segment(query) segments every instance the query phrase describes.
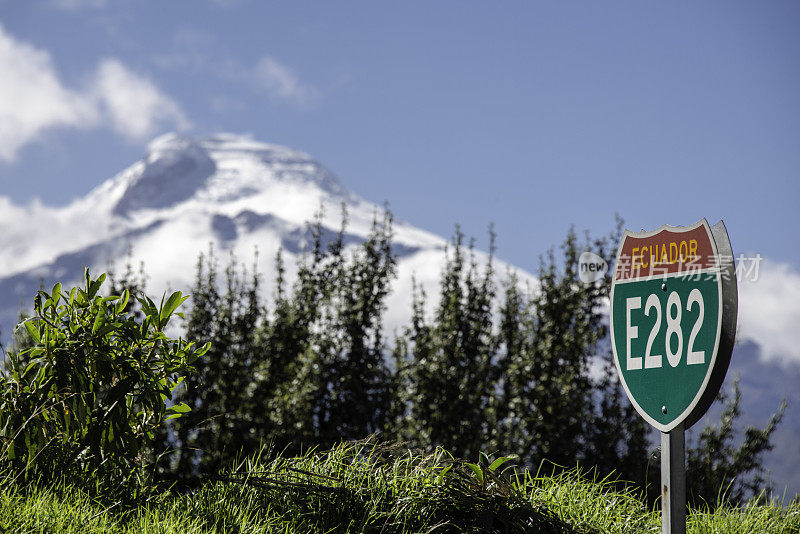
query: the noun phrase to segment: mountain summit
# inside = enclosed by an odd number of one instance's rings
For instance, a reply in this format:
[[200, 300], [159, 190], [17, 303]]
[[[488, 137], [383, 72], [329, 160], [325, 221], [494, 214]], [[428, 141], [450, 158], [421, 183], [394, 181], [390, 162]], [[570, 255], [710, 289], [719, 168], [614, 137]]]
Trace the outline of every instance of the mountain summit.
[[341, 187], [332, 173], [305, 153], [281, 146], [254, 141], [242, 136], [223, 134], [195, 140], [171, 132], [156, 139], [150, 143], [144, 158], [96, 190], [92, 196], [112, 201], [114, 215], [127, 216], [139, 211], [170, 208], [192, 199], [210, 203], [225, 203], [268, 192], [282, 185], [311, 186], [328, 195], [346, 201], [355, 199]]
[[[311, 242], [308, 224], [322, 210], [323, 238], [333, 237], [341, 226], [343, 206], [348, 214], [345, 242], [351, 245], [364, 240], [381, 208], [347, 191], [329, 170], [304, 152], [228, 133], [195, 139], [172, 133], [155, 138], [148, 146], [143, 158], [66, 207], [54, 208], [38, 205], [18, 212], [19, 224], [0, 238], [0, 246], [15, 253], [0, 261], [0, 321], [4, 334], [10, 332], [22, 302], [27, 302], [42, 283], [79, 281], [84, 265], [101, 272], [130, 249], [134, 258], [143, 261], [149, 277], [149, 292], [158, 294], [169, 287], [187, 289], [192, 286], [197, 255], [212, 246], [220, 257], [230, 249], [246, 261], [259, 251], [258, 267], [270, 286], [275, 252], [282, 248], [288, 272]], [[390, 307], [400, 315], [410, 313], [409, 299], [412, 274], [422, 284], [435, 287], [443, 260], [445, 240], [400, 221], [395, 224], [394, 246], [398, 257], [398, 278]]]

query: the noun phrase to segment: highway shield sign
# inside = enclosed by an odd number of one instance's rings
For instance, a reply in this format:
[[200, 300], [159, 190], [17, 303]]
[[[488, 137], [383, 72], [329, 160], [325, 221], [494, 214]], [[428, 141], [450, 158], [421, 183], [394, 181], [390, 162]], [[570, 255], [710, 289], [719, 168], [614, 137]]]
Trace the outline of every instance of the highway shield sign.
[[717, 394], [728, 367], [735, 331], [737, 306], [735, 271], [727, 233], [721, 222], [712, 229], [704, 219], [693, 225], [685, 227], [664, 226], [654, 231], [640, 233], [624, 232], [618, 249], [611, 290], [611, 337], [615, 363], [623, 386], [632, 403], [643, 418], [662, 432], [668, 432], [681, 423], [687, 428], [701, 417]]

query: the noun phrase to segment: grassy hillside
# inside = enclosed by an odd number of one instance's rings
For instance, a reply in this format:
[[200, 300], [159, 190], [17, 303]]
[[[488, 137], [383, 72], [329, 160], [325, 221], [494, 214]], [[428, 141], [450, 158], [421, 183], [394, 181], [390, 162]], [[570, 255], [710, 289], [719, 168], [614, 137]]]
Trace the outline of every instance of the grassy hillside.
[[[279, 457], [269, 461], [250, 460], [204, 484], [199, 490], [188, 494], [161, 493], [136, 506], [127, 507], [94, 499], [68, 483], [49, 488], [4, 484], [0, 498], [0, 532], [102, 533], [178, 533], [365, 532], [376, 533], [463, 532], [607, 533], [660, 532], [659, 512], [648, 509], [636, 496], [607, 481], [591, 481], [574, 472], [554, 477], [540, 477], [506, 468], [511, 462], [484, 460], [475, 465], [457, 461], [441, 450], [433, 455], [416, 454], [400, 448], [365, 444], [346, 444], [324, 453], [310, 453], [298, 458]], [[774, 504], [754, 504], [738, 509], [725, 508], [692, 512], [689, 516], [689, 533], [800, 533], [800, 502], [784, 507]]]

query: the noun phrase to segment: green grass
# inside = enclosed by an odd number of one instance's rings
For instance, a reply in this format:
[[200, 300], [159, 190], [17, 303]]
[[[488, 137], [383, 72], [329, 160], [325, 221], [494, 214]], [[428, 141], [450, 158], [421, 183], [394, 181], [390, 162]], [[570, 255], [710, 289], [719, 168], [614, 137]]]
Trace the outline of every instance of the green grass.
[[[547, 478], [490, 467], [488, 463], [471, 467], [440, 451], [431, 455], [416, 454], [401, 449], [367, 444], [346, 444], [325, 453], [264, 461], [251, 460], [207, 483], [192, 494], [175, 495], [167, 493], [136, 508], [124, 510], [96, 500], [68, 485], [48, 488], [4, 485], [0, 493], [0, 532], [83, 533], [274, 533], [360, 532], [398, 534], [422, 532], [519, 532], [571, 534], [660, 532], [660, 514], [644, 505], [636, 496], [607, 481], [591, 481], [575, 472]], [[689, 533], [800, 533], [800, 503], [784, 506], [776, 503], [691, 512], [687, 524]]]

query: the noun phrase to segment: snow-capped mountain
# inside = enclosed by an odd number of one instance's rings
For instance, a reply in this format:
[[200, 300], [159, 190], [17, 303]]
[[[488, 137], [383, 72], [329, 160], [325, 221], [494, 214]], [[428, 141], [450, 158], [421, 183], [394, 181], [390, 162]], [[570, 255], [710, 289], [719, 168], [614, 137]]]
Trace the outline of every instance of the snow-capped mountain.
[[[268, 288], [274, 277], [274, 256], [281, 247], [288, 274], [311, 240], [308, 224], [322, 206], [325, 237], [332, 238], [341, 226], [341, 206], [347, 208], [346, 244], [360, 243], [368, 234], [374, 218], [381, 208], [345, 190], [332, 173], [305, 153], [284, 147], [258, 142], [245, 137], [225, 134], [197, 140], [169, 133], [151, 142], [144, 158], [69, 205], [57, 209], [35, 202], [23, 208], [0, 196], [0, 336], [7, 343], [21, 308], [28, 308], [39, 285], [50, 287], [56, 280], [68, 284], [79, 280], [86, 265], [96, 273], [103, 272], [115, 259], [118, 270], [130, 247], [134, 258], [144, 262], [148, 278], [148, 294], [157, 295], [169, 288], [187, 291], [192, 287], [198, 255], [212, 244], [223, 266], [229, 249], [250, 266], [258, 249], [258, 267]], [[751, 341], [737, 345], [728, 378], [741, 371], [745, 421], [762, 426], [784, 396], [789, 397], [789, 410], [776, 436], [776, 451], [766, 459], [777, 487], [789, 486], [789, 496], [800, 489], [800, 392], [794, 385], [800, 377], [800, 362], [763, 357], [771, 353], [785, 351], [795, 338], [777, 335], [774, 319], [762, 327], [758, 319], [768, 307], [746, 304], [757, 297], [770, 302], [786, 291], [788, 279], [800, 294], [800, 278], [791, 273], [764, 273], [774, 284], [740, 287], [740, 325]], [[393, 241], [398, 259], [398, 276], [387, 302], [386, 333], [406, 323], [411, 311], [412, 278], [435, 296], [444, 259], [445, 239], [398, 220]], [[496, 272], [504, 274], [509, 266], [498, 261]], [[713, 420], [714, 413], [698, 424], [697, 430]], [[533, 277], [523, 272], [519, 275], [535, 284]]]
[[[346, 191], [331, 173], [306, 153], [233, 135], [218, 135], [200, 140], [169, 133], [151, 142], [144, 158], [63, 209], [34, 205], [16, 216], [28, 218], [29, 224], [8, 225], [8, 230], [0, 235], [0, 249], [6, 251], [0, 259], [0, 322], [5, 337], [9, 335], [22, 304], [28, 304], [40, 285], [79, 280], [85, 265], [97, 272], [106, 270], [115, 258], [117, 268], [130, 248], [136, 260], [143, 260], [148, 276], [148, 291], [157, 295], [169, 287], [186, 291], [192, 286], [198, 254], [213, 245], [223, 265], [231, 248], [249, 266], [258, 249], [258, 266], [268, 283], [272, 280], [275, 253], [282, 248], [288, 272], [310, 242], [308, 224], [322, 208], [324, 233], [332, 238], [341, 226], [343, 205], [347, 210], [346, 243], [359, 243], [368, 235], [375, 216], [380, 214], [381, 208]], [[389, 302], [388, 325], [400, 325], [410, 313], [411, 276], [431, 290], [435, 289], [444, 257], [445, 240], [403, 222], [395, 222], [393, 243], [399, 259], [397, 284]], [[19, 209], [6, 201], [6, 217], [12, 218]]]

